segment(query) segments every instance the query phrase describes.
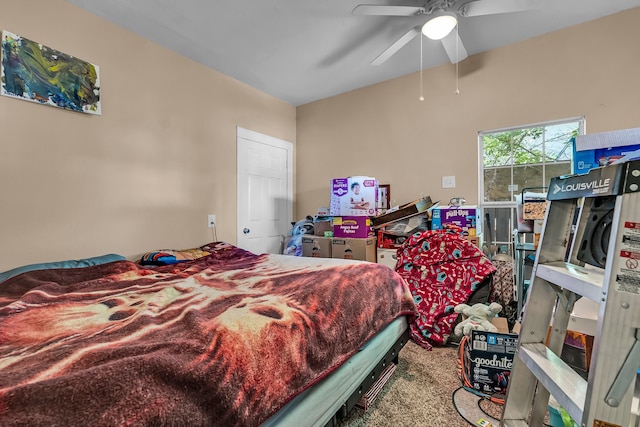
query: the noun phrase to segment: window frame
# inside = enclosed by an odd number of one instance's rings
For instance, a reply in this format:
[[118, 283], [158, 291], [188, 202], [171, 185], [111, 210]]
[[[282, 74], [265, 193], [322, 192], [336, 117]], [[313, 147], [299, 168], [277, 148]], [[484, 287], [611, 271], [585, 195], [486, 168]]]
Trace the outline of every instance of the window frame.
[[[484, 138], [486, 135], [510, 132], [532, 128], [544, 127], [543, 128], [575, 122], [578, 122], [578, 134], [583, 136], [586, 132], [586, 116], [578, 116], [568, 118], [535, 123], [531, 124], [482, 131], [478, 132], [478, 205], [483, 216], [479, 221], [483, 222], [481, 227], [484, 241], [490, 245], [495, 243], [499, 252], [510, 249], [510, 246], [513, 242], [514, 237], [512, 233], [517, 226], [516, 221], [516, 208], [517, 204], [515, 200], [487, 202], [485, 200], [485, 184], [484, 179], [485, 175], [484, 162]], [[507, 233], [500, 233], [492, 231], [488, 233], [485, 217], [487, 209], [509, 209], [510, 211]], [[509, 166], [513, 186], [514, 166], [513, 161]], [[543, 183], [548, 181], [551, 177], [546, 177], [546, 166], [543, 169]], [[573, 174], [573, 153], [571, 156], [571, 169]], [[528, 242], [533, 236], [526, 237]], [[489, 234], [493, 238], [489, 242]]]

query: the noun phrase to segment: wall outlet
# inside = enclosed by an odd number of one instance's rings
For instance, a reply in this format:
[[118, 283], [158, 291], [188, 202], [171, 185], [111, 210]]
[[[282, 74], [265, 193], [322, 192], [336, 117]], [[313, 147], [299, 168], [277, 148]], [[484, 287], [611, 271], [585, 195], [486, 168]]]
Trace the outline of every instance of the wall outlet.
[[216, 221], [216, 215], [214, 214], [209, 214], [208, 217], [207, 224], [209, 228], [211, 228], [215, 227]]

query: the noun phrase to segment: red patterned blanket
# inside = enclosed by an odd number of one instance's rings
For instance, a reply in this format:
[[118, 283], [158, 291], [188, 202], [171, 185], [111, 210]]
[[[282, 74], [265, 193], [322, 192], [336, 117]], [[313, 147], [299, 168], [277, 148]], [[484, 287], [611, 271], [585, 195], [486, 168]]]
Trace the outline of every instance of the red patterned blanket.
[[410, 325], [412, 340], [430, 351], [433, 344], [442, 345], [446, 343], [458, 314], [453, 311], [457, 304], [465, 303], [474, 291], [496, 271], [495, 267], [482, 251], [460, 234], [462, 230], [454, 225], [446, 224], [444, 229], [416, 233], [406, 240], [402, 248], [398, 250], [398, 261], [396, 270], [406, 281], [414, 297], [419, 315]]
[[21, 274], [0, 284], [0, 425], [49, 426], [60, 425], [125, 426], [259, 425], [296, 395], [340, 366], [379, 330], [398, 316], [414, 313], [415, 307], [405, 282], [393, 271], [377, 264], [269, 255], [256, 255], [227, 244], [216, 244], [211, 255], [194, 261], [151, 269], [126, 261], [75, 269], [41, 270]]

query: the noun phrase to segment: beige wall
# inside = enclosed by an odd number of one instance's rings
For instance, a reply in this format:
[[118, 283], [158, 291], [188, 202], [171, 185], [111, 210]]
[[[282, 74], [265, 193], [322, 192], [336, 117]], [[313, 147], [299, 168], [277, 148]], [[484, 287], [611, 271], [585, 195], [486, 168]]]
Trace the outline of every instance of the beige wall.
[[[638, 79], [640, 52], [637, 43], [640, 38], [640, 7], [632, 10], [468, 58], [459, 65], [460, 74], [459, 83], [460, 94], [456, 95], [455, 65], [448, 65], [424, 71], [424, 102], [419, 101], [419, 73], [414, 74], [299, 107], [297, 123], [297, 200], [296, 217], [314, 213], [318, 207], [328, 205], [330, 178], [352, 175], [370, 175], [391, 186], [391, 196], [398, 204], [414, 200], [422, 194], [447, 202], [454, 196], [464, 196], [468, 203], [477, 203], [478, 150], [477, 133], [482, 131], [586, 115], [587, 132], [591, 133], [640, 126], [640, 83]], [[441, 176], [456, 176], [456, 189], [441, 189]]]
[[[426, 194], [439, 201], [462, 195], [471, 203], [477, 202], [477, 131], [585, 115], [589, 133], [638, 126], [640, 90], [636, 77], [640, 64], [640, 53], [634, 41], [640, 39], [640, 8], [469, 58], [460, 65], [459, 95], [455, 95], [455, 66], [449, 65], [424, 71], [424, 102], [418, 102], [418, 73], [295, 108], [126, 31], [61, 0], [25, 0], [6, 4], [0, 16], [0, 27], [101, 66], [103, 116], [89, 116], [0, 96], [0, 201], [0, 271], [27, 263], [86, 257], [114, 251], [131, 257], [154, 247], [186, 247], [212, 240], [205, 215], [216, 213], [219, 239], [235, 242], [236, 215], [235, 174], [235, 129], [240, 126], [296, 143], [296, 219], [328, 204], [329, 179], [350, 175], [371, 175], [392, 186], [392, 198], [400, 204]], [[456, 175], [457, 188], [448, 191], [440, 188], [442, 175]]]
[[208, 212], [217, 214], [218, 238], [235, 243], [236, 215], [236, 125], [292, 142], [296, 140], [295, 107], [276, 99], [158, 46], [61, 0], [23, 0], [4, 4], [0, 16], [0, 28], [93, 63], [100, 67], [102, 104], [102, 116], [87, 115], [0, 96], [0, 198], [1, 204], [0, 239], [0, 271], [27, 263], [86, 257], [112, 252], [133, 256], [150, 249], [166, 247], [183, 248], [211, 241], [211, 233], [205, 222]]

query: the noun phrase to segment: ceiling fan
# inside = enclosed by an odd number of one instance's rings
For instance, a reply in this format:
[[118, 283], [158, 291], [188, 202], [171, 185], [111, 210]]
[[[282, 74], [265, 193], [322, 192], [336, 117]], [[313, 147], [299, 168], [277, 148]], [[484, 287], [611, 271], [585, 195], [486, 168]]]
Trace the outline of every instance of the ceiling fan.
[[423, 24], [413, 27], [387, 48], [371, 62], [371, 65], [379, 65], [383, 63], [413, 39], [421, 33], [434, 40], [440, 40], [451, 62], [456, 63], [465, 59], [468, 55], [467, 51], [459, 36], [457, 31], [453, 31], [458, 24], [457, 17], [468, 17], [524, 11], [533, 8], [534, 0], [428, 0], [424, 6], [401, 6], [360, 4], [352, 10], [352, 15], [378, 16], [424, 16], [428, 18]]

